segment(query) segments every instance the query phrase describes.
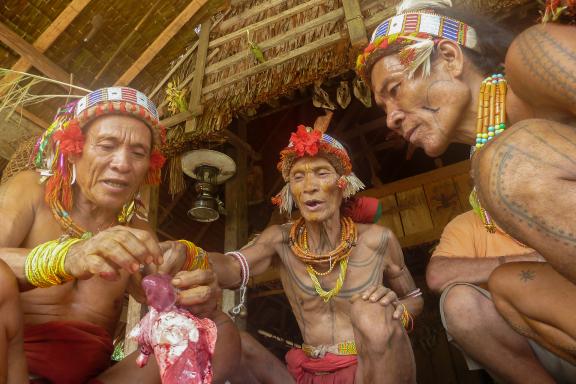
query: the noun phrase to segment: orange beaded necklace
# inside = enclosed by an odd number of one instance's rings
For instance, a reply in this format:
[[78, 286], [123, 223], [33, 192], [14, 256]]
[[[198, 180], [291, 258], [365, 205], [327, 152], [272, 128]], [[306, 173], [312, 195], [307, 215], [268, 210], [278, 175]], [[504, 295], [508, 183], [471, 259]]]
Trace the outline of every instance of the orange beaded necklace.
[[[315, 254], [309, 250], [306, 225], [304, 219], [300, 218], [292, 227], [290, 233], [290, 248], [301, 261], [306, 264], [306, 269], [313, 283], [314, 289], [325, 302], [328, 302], [332, 297], [337, 296], [343, 285], [346, 274], [348, 258], [357, 241], [357, 228], [354, 222], [348, 217], [342, 217], [340, 221], [341, 225], [341, 242], [335, 249], [326, 254]], [[340, 273], [337, 279], [335, 287], [328, 291], [324, 290], [319, 281], [317, 276], [326, 276], [332, 271], [338, 262], [340, 262]], [[324, 272], [318, 272], [311, 264], [319, 265], [328, 263], [328, 270]]]
[[339, 261], [348, 257], [352, 249], [356, 244], [357, 238], [357, 229], [355, 223], [348, 217], [341, 217], [341, 242], [335, 249], [326, 254], [318, 254], [314, 253], [309, 250], [305, 220], [301, 217], [292, 227], [290, 233], [290, 248], [299, 259], [304, 263], [317, 265], [330, 263], [331, 268]]

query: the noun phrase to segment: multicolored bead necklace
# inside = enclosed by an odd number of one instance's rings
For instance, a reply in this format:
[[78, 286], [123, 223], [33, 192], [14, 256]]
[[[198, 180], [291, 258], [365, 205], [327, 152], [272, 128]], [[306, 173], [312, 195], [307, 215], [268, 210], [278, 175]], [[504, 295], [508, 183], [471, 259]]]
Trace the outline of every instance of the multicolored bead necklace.
[[475, 147], [479, 149], [496, 136], [504, 131], [506, 127], [505, 120], [505, 101], [507, 90], [507, 83], [502, 74], [495, 74], [484, 79], [481, 85], [478, 104], [476, 144]]
[[[50, 208], [53, 216], [60, 225], [65, 234], [73, 238], [88, 239], [93, 236], [92, 232], [86, 230], [75, 223], [68, 212], [63, 207], [59, 200], [55, 199], [50, 201]], [[116, 221], [120, 224], [125, 224], [129, 222], [137, 208], [137, 201], [132, 201], [132, 202], [123, 206], [122, 212], [118, 216]]]
[[[502, 74], [494, 74], [482, 80], [478, 101], [478, 105], [476, 133], [476, 143], [471, 152], [481, 149], [487, 142], [493, 139], [500, 134], [506, 129], [506, 103], [507, 83]], [[470, 203], [474, 210], [480, 217], [487, 231], [491, 233], [495, 232], [496, 228], [488, 212], [482, 207], [478, 198], [476, 186], [470, 194]]]
[[[306, 264], [306, 269], [312, 281], [316, 291], [322, 299], [326, 302], [338, 294], [343, 284], [345, 277], [347, 268], [348, 258], [352, 250], [352, 247], [356, 245], [357, 237], [357, 228], [354, 222], [348, 217], [342, 217], [340, 222], [341, 224], [341, 242], [335, 249], [326, 254], [315, 254], [309, 250], [306, 225], [303, 218], [299, 219], [292, 227], [290, 233], [290, 247], [293, 252], [302, 262]], [[335, 287], [328, 291], [326, 291], [322, 288], [317, 276], [324, 276], [330, 273], [338, 262], [340, 262], [340, 273]], [[326, 264], [328, 262], [328, 270], [324, 272], [318, 272], [312, 265]]]

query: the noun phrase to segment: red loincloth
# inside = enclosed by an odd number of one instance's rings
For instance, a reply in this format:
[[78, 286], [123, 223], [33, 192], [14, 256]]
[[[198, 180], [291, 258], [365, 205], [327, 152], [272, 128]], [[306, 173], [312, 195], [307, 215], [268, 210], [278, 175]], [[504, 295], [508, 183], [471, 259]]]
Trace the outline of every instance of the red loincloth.
[[84, 322], [74, 321], [55, 321], [42, 324], [24, 327], [24, 346], [28, 367], [30, 374], [46, 379], [55, 384], [82, 384], [101, 373], [110, 366], [113, 349], [112, 339], [108, 332], [99, 326]]
[[295, 379], [297, 384], [350, 384], [354, 383], [357, 366], [357, 355], [336, 355], [327, 352], [323, 358], [314, 358], [308, 357], [301, 349], [293, 348], [285, 356], [288, 370]]

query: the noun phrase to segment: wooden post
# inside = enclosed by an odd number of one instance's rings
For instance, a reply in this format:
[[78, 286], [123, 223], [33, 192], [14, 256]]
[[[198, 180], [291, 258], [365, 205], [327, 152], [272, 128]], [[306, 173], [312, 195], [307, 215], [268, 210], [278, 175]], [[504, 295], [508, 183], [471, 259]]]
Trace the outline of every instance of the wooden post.
[[[137, 301], [131, 296], [129, 296], [129, 300], [127, 313], [124, 352], [125, 356], [129, 355], [137, 349], [138, 345], [137, 341], [128, 338], [129, 333], [140, 320], [146, 309], [146, 307]], [[159, 186], [148, 186], [144, 188], [142, 199], [148, 208], [149, 222], [153, 230], [157, 229], [159, 194]]]
[[[247, 176], [247, 153], [240, 148], [237, 147], [232, 150], [232, 154], [236, 161], [237, 173], [225, 186], [225, 207], [227, 212], [225, 226], [224, 248], [226, 252], [240, 249], [248, 241], [247, 198], [246, 180]], [[222, 310], [226, 313], [232, 308], [239, 303], [239, 299], [233, 290], [223, 290]], [[240, 119], [239, 124], [239, 136], [242, 140], [246, 141], [246, 122]], [[237, 319], [236, 324], [241, 329], [246, 329], [245, 319]]]
[[348, 28], [351, 44], [353, 48], [358, 48], [363, 46], [368, 43], [368, 38], [366, 32], [366, 27], [362, 15], [360, 5], [358, 0], [342, 1], [344, 10], [346, 23]]
[[[211, 27], [212, 23], [210, 18], [201, 24], [201, 28], [200, 35], [193, 80], [191, 87], [191, 91], [189, 103], [189, 110], [194, 110], [200, 108], [205, 68]], [[194, 117], [186, 122], [185, 131], [186, 133], [190, 133], [195, 129], [197, 121], [197, 117]]]

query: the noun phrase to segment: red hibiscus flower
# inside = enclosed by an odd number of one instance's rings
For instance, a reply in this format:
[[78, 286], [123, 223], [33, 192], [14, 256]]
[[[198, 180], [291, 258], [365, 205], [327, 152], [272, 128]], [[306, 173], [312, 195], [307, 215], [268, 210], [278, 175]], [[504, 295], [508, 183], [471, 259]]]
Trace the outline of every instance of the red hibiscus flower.
[[65, 155], [70, 155], [72, 154], [79, 155], [82, 153], [84, 144], [84, 137], [79, 125], [77, 121], [72, 120], [65, 129], [55, 132], [53, 136], [54, 140], [60, 142], [60, 151]]
[[299, 158], [305, 155], [315, 156], [318, 152], [322, 132], [313, 130], [309, 133], [304, 125], [299, 125], [297, 128], [297, 132], [291, 134], [290, 141], [293, 145], [296, 153]]
[[157, 150], [153, 150], [150, 157], [150, 164], [149, 166], [151, 170], [157, 170], [161, 169], [164, 164], [166, 160], [166, 159], [162, 154], [161, 152]]

